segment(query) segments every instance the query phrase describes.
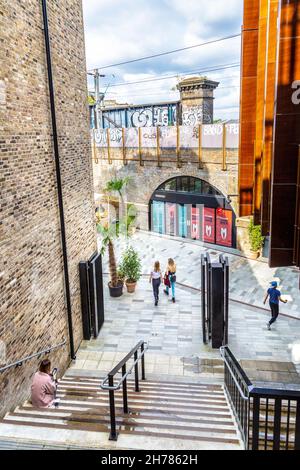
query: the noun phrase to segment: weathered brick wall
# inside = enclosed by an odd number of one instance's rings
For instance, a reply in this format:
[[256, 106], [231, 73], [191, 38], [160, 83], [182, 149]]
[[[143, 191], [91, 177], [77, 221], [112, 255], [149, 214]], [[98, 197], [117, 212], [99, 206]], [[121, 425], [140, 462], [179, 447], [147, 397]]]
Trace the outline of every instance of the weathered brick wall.
[[[132, 180], [127, 189], [127, 200], [136, 204], [138, 212], [138, 225], [141, 229], [148, 230], [149, 201], [154, 191], [165, 181], [176, 176], [184, 175], [197, 177], [206, 181], [213, 185], [226, 196], [238, 194], [238, 149], [227, 149], [226, 154], [227, 170], [223, 172], [223, 149], [203, 149], [202, 156], [202, 169], [198, 169], [198, 149], [181, 151], [181, 167], [177, 169], [177, 159], [175, 151], [162, 151], [160, 161], [162, 167], [157, 167], [157, 155], [155, 149], [142, 149], [142, 155], [143, 167], [139, 163], [138, 149], [126, 149], [127, 166], [123, 164], [122, 150], [117, 148], [110, 149], [111, 164], [108, 163], [107, 148], [98, 147], [93, 149], [93, 167], [95, 191], [102, 194], [107, 181], [116, 176], [120, 177], [131, 176]], [[238, 205], [237, 196], [232, 196], [232, 207], [238, 216]]]
[[[41, 4], [40, 0], [2, 0], [0, 4], [0, 136], [1, 166], [1, 239], [0, 298], [1, 305], [0, 324], [0, 363], [4, 365], [68, 338], [67, 317], [65, 302], [62, 252], [52, 134]], [[96, 243], [90, 139], [88, 117], [82, 9], [81, 0], [48, 0], [48, 8], [60, 154], [65, 215], [75, 346], [79, 346], [82, 336], [78, 262], [89, 257], [96, 248]], [[0, 374], [0, 415], [26, 397], [30, 389], [31, 377], [39, 361], [31, 360], [23, 367]], [[50, 356], [57, 366], [64, 370], [69, 362], [69, 345]]]

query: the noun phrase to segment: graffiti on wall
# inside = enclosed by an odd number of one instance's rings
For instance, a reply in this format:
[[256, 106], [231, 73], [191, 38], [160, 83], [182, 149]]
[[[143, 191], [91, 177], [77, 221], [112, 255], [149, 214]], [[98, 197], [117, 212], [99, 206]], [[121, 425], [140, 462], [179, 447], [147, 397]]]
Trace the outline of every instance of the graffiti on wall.
[[[222, 148], [223, 144], [223, 136], [224, 126], [221, 124], [207, 124], [200, 126], [172, 126], [152, 127], [146, 126], [141, 129], [141, 148], [156, 148], [158, 141], [161, 148], [176, 148], [178, 141], [180, 147], [185, 149], [194, 148], [198, 148], [199, 142], [199, 134], [200, 128], [202, 133], [201, 140], [203, 148]], [[107, 147], [108, 143], [107, 134], [109, 133], [110, 147], [117, 148], [121, 148], [123, 144], [122, 129], [110, 128], [112, 129], [100, 129], [92, 131], [92, 139], [94, 134], [95, 143], [97, 147]], [[225, 125], [226, 137], [226, 148], [236, 149], [239, 145], [239, 124], [235, 123], [229, 123]], [[138, 128], [131, 127], [123, 130], [124, 134], [124, 143], [126, 148], [138, 148], [139, 144]]]
[[202, 124], [211, 124], [212, 122], [212, 110], [210, 105], [206, 103], [202, 104], [204, 105], [198, 106], [192, 106], [184, 109], [182, 113], [182, 124], [186, 126], [196, 126]]
[[[131, 114], [131, 125], [134, 127], [143, 127], [162, 126], [169, 126], [169, 111], [168, 107], [155, 107], [153, 108], [145, 108], [139, 109]], [[174, 122], [175, 124], [175, 119]]]
[[103, 121], [103, 127], [107, 128], [119, 127], [162, 127], [172, 125], [176, 125], [177, 113], [177, 106], [175, 102], [170, 104], [148, 106], [136, 106], [132, 108], [112, 109], [102, 110]]

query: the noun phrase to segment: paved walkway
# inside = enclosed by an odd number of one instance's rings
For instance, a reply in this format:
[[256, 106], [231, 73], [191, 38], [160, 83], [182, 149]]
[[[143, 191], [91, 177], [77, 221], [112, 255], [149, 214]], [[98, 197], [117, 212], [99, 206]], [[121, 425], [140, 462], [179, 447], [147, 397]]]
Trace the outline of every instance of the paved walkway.
[[[175, 305], [161, 292], [159, 307], [154, 307], [151, 285], [144, 277], [138, 284], [135, 295], [124, 292], [122, 297], [117, 299], [109, 297], [107, 287], [105, 291], [105, 321], [98, 339], [84, 342], [78, 353], [76, 362], [72, 365], [73, 369], [107, 372], [142, 338], [150, 344], [147, 354], [147, 373], [195, 377], [200, 373], [203, 377], [220, 378], [222, 370], [219, 352], [202, 343], [200, 293], [188, 288], [177, 287]], [[229, 345], [239, 359], [293, 362], [300, 367], [300, 321], [288, 318], [281, 317], [270, 332], [266, 329], [266, 323], [270, 314], [259, 309], [242, 306], [235, 302], [230, 302]]]
[[[201, 253], [208, 251], [212, 258], [217, 258], [220, 252], [204, 247], [197, 243], [171, 239], [146, 233], [137, 232], [129, 243], [137, 249], [142, 260], [144, 275], [138, 284], [135, 294], [124, 293], [120, 299], [110, 298], [107, 287], [108, 278], [105, 278], [105, 322], [97, 340], [83, 342], [71, 371], [78, 369], [82, 373], [104, 375], [139, 341], [143, 339], [148, 342], [149, 348], [147, 355], [147, 373], [193, 379], [201, 377], [211, 381], [222, 380], [222, 364], [218, 350], [213, 350], [202, 342], [201, 307], [201, 299], [200, 286], [199, 262]], [[299, 317], [300, 303], [298, 287], [298, 272], [291, 268], [273, 270], [269, 268], [266, 263], [250, 260], [228, 253], [231, 268], [229, 330], [229, 346], [239, 359], [251, 361], [262, 361], [263, 371], [265, 362], [275, 361], [283, 363], [293, 363], [300, 372], [300, 321], [296, 318], [281, 316], [269, 332], [265, 326], [271, 314], [263, 308], [262, 301], [268, 282], [275, 278], [284, 281], [283, 292], [288, 286], [291, 297], [291, 301], [286, 308], [285, 312]], [[163, 270], [169, 257], [175, 258], [178, 267], [177, 274], [178, 281], [175, 305], [161, 292], [159, 307], [154, 306], [151, 286], [148, 281], [148, 274], [155, 260], [160, 260]], [[116, 244], [117, 259], [126, 246], [126, 240], [119, 240]], [[104, 272], [108, 272], [107, 255], [104, 256]], [[275, 380], [269, 369], [269, 379]]]
[[[282, 294], [289, 300], [288, 304], [280, 306], [281, 312], [300, 318], [299, 270], [295, 268], [269, 268], [266, 262], [249, 260], [243, 257], [227, 253], [230, 264], [230, 298], [238, 300], [264, 309], [263, 298], [271, 280], [278, 280]], [[199, 242], [175, 239], [168, 237], [139, 231], [127, 242], [123, 240], [118, 240], [115, 245], [118, 259], [128, 242], [138, 251], [143, 263], [143, 273], [148, 274], [155, 260], [159, 259], [164, 270], [169, 257], [175, 258], [177, 265], [177, 275], [178, 281], [189, 286], [200, 288], [200, 278], [199, 261], [202, 253], [208, 252], [212, 259], [217, 259], [221, 251], [205, 247]], [[107, 272], [107, 258], [104, 257], [105, 268]]]

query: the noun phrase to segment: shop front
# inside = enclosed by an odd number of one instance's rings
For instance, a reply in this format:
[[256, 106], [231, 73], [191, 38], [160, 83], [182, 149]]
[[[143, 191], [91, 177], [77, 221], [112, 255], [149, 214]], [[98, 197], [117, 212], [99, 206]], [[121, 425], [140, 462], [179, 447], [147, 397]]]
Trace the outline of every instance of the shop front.
[[151, 231], [158, 233], [201, 241], [222, 246], [236, 248], [235, 214], [230, 204], [224, 195], [214, 187], [205, 181], [197, 178], [185, 176], [181, 176], [169, 180], [162, 184], [153, 194], [150, 202], [149, 219], [149, 227]]

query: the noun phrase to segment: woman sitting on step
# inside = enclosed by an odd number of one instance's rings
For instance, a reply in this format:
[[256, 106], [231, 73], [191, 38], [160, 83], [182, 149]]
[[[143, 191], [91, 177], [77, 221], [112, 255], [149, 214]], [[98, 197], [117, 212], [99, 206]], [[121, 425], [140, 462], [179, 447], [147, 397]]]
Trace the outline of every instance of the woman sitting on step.
[[51, 372], [51, 364], [50, 360], [46, 359], [40, 363], [39, 371], [35, 373], [32, 384], [31, 389], [31, 401], [33, 406], [39, 408], [45, 408], [54, 407], [58, 405], [58, 400], [55, 399], [57, 386], [57, 382], [54, 376]]

